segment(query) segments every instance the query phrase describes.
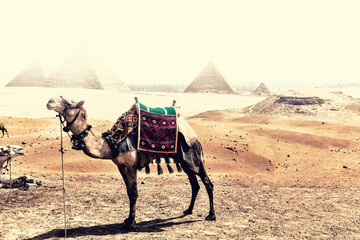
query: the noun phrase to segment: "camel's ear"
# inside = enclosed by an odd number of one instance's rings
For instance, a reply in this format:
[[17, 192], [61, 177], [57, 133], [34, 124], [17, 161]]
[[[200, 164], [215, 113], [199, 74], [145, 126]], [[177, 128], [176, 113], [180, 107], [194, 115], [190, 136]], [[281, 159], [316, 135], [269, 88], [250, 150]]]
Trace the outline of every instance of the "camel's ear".
[[84, 101], [80, 101], [77, 105], [78, 108], [82, 107], [84, 105]]
[[69, 101], [62, 96], [59, 97], [64, 101], [65, 104], [70, 106], [71, 105], [71, 101]]

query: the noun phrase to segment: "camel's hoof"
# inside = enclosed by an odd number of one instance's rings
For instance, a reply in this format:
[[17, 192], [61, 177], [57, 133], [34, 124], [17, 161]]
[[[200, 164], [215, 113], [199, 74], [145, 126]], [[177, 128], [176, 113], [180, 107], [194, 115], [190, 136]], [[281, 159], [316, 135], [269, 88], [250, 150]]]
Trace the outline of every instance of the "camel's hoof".
[[128, 230], [126, 231], [134, 229], [136, 221], [135, 223], [135, 220], [131, 220], [128, 218], [127, 217], [124, 221], [124, 223], [122, 227], [122, 230]]
[[186, 209], [188, 210], [186, 210], [183, 212], [185, 215], [189, 215], [192, 214], [192, 210]]
[[216, 217], [215, 214], [209, 214], [205, 219], [205, 220], [210, 221], [216, 221]]

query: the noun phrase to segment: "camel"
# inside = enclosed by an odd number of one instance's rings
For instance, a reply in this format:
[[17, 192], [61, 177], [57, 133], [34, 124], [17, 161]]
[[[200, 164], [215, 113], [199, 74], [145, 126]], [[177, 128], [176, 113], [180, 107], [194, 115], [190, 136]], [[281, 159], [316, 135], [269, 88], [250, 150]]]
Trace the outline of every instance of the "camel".
[[[112, 154], [111, 147], [104, 137], [95, 134], [87, 121], [87, 114], [84, 106], [84, 101], [71, 101], [61, 97], [59, 98], [52, 98], [47, 102], [47, 110], [53, 110], [63, 117], [67, 125], [64, 129], [72, 132], [73, 136], [72, 139], [76, 139], [81, 141], [84, 146], [80, 149], [87, 155], [93, 158], [106, 159], [111, 159], [118, 169], [123, 178], [126, 187], [129, 200], [129, 215], [124, 221], [123, 227], [126, 229], [132, 229], [135, 225], [135, 212], [138, 195], [137, 184], [137, 171], [139, 169], [138, 150], [129, 150], [121, 154], [116, 155]], [[184, 211], [184, 215], [192, 214], [196, 198], [200, 187], [196, 176], [199, 176], [206, 188], [209, 199], [210, 205], [209, 213], [205, 220], [213, 221], [216, 220], [213, 201], [213, 186], [205, 170], [204, 162], [202, 158], [203, 154], [201, 144], [197, 141], [190, 148], [186, 143], [184, 138], [179, 130], [178, 139], [178, 149], [176, 156], [178, 162], [184, 171], [188, 176], [191, 185], [192, 193], [189, 207]], [[192, 159], [198, 157], [198, 172], [193, 171], [185, 161], [183, 155], [189, 152]], [[182, 146], [182, 151], [178, 150]]]
[[[15, 145], [12, 145], [8, 146], [0, 146], [0, 174], [4, 174], [3, 173], [2, 171], [4, 163], [9, 161], [10, 160], [15, 157], [24, 155], [24, 149], [20, 146]], [[6, 165], [5, 169], [7, 167]]]
[[13, 179], [0, 179], [0, 190], [1, 188], [5, 189], [14, 188], [18, 188], [21, 190], [25, 191], [29, 190], [31, 184], [32, 185], [40, 186], [42, 185], [42, 181], [40, 179], [27, 175], [23, 175], [23, 176]]
[[3, 135], [2, 136], [3, 138], [5, 131], [6, 133], [9, 138], [9, 135], [7, 129], [5, 127], [4, 123], [0, 123], [0, 130], [1, 130]]

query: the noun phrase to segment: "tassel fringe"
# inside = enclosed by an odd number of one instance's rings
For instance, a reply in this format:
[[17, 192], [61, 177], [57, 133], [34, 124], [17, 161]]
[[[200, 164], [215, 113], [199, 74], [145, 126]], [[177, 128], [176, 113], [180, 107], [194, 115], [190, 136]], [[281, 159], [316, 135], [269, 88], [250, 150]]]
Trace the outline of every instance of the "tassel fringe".
[[164, 156], [166, 164], [170, 164], [170, 159], [168, 155], [165, 155], [165, 158]]
[[155, 155], [156, 159], [156, 163], [159, 164], [161, 163], [161, 160], [159, 154], [157, 154]]
[[145, 166], [145, 170], [146, 174], [150, 174], [150, 169], [149, 164], [146, 164]]
[[179, 173], [182, 172], [182, 169], [179, 163], [177, 161], [176, 164], [177, 170]]
[[158, 175], [159, 175], [163, 174], [163, 170], [160, 164], [157, 165]]
[[141, 157], [139, 152], [138, 151], [137, 158], [137, 169], [141, 171], [142, 167], [141, 165], [142, 165], [141, 161]]
[[167, 167], [170, 174], [174, 172], [174, 171], [170, 165], [168, 164], [167, 163]]
[[[162, 155], [150, 153], [142, 152], [138, 152], [137, 162], [137, 166], [139, 170], [140, 170], [145, 167], [145, 170], [146, 174], [150, 174], [150, 170], [149, 163], [154, 164], [155, 161], [157, 165], [158, 176], [164, 173], [164, 171], [160, 164], [161, 164], [161, 158], [164, 158], [168, 171], [170, 174], [175, 172], [171, 165], [170, 166], [171, 162], [169, 155]], [[173, 159], [175, 164], [178, 172], [182, 172], [182, 170], [181, 166], [174, 157]]]

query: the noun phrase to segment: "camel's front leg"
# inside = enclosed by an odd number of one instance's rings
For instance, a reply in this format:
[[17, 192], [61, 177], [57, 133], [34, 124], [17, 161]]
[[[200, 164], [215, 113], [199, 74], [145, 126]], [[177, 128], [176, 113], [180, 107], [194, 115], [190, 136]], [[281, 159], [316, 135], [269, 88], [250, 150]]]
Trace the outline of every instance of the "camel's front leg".
[[118, 168], [123, 178], [126, 185], [127, 191], [128, 196], [130, 204], [129, 211], [129, 216], [124, 222], [126, 228], [133, 228], [135, 224], [135, 219], [136, 203], [138, 195], [137, 186], [136, 172], [136, 168], [131, 167], [122, 165], [121, 164]]
[[132, 164], [132, 162], [136, 163], [130, 159], [129, 158], [129, 162], [126, 164], [119, 164], [118, 162], [118, 168], [124, 180], [126, 187], [130, 203], [129, 216], [124, 222], [125, 226], [125, 228], [133, 228], [135, 224], [135, 219], [136, 201], [138, 196], [136, 175], [137, 173], [135, 164]]
[[3, 167], [3, 166], [6, 160], [7, 160], [7, 156], [0, 156], [0, 177], [3, 173], [2, 171]]

